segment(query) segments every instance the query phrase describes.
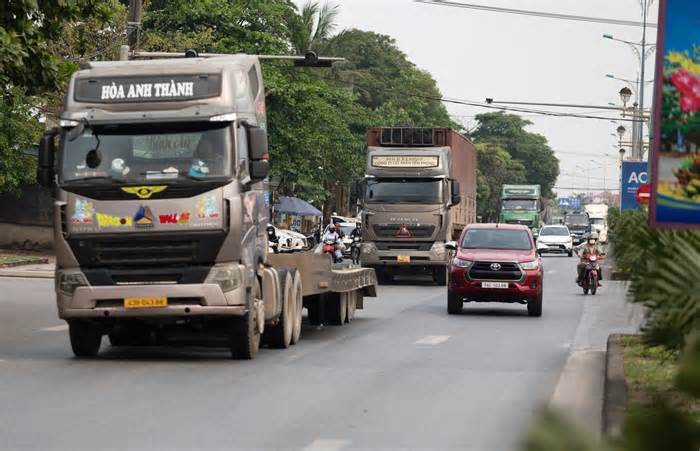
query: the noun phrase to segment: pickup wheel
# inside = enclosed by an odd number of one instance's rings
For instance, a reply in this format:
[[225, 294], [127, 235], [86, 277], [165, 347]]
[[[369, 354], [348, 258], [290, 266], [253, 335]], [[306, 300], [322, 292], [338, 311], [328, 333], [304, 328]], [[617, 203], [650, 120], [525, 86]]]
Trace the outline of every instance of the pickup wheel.
[[265, 337], [265, 341], [275, 348], [286, 349], [291, 345], [296, 310], [296, 306], [293, 297], [293, 279], [290, 273], [288, 272], [281, 276], [281, 287], [282, 285], [280, 304], [281, 302], [281, 311], [279, 321], [274, 325], [266, 328]]
[[69, 322], [69, 331], [70, 341], [73, 352], [76, 357], [93, 357], [98, 354], [102, 339], [102, 330], [100, 326], [85, 320], [73, 320]]
[[463, 303], [462, 298], [458, 295], [449, 291], [448, 290], [447, 309], [448, 314], [457, 314], [461, 313], [463, 307]]
[[297, 271], [293, 271], [293, 287], [292, 291], [294, 304], [294, 317], [292, 337], [291, 343], [296, 344], [301, 338], [302, 317], [303, 303], [303, 288], [301, 278], [301, 274]]
[[569, 250], [568, 253], [568, 257], [573, 257], [573, 250]]
[[527, 307], [528, 315], [531, 317], [541, 317], [542, 313], [542, 290], [537, 297], [528, 300]]
[[259, 349], [261, 336], [257, 318], [258, 312], [257, 303], [261, 298], [261, 289], [258, 281], [249, 296], [248, 307], [248, 311], [244, 316], [233, 318], [233, 323], [231, 327], [231, 341], [230, 345], [231, 349], [231, 355], [233, 359], [250, 360], [254, 358]]
[[447, 283], [447, 268], [443, 267], [437, 267], [433, 269], [433, 278], [435, 282], [438, 286], [445, 286]]

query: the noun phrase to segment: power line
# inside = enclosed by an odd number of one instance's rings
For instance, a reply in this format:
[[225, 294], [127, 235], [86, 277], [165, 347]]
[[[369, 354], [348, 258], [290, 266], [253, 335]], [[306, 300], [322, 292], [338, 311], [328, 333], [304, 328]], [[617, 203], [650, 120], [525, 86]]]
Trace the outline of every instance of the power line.
[[413, 0], [414, 2], [426, 4], [433, 6], [441, 6], [468, 9], [519, 15], [541, 17], [564, 20], [585, 22], [609, 24], [625, 26], [647, 27], [657, 27], [657, 24], [653, 24], [626, 20], [563, 14], [508, 8], [456, 2], [457, 1], [435, 0]]

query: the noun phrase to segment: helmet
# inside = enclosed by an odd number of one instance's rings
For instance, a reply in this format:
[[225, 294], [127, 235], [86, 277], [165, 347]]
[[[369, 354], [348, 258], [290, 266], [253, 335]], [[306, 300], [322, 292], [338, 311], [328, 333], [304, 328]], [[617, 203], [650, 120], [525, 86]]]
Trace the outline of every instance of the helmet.
[[334, 223], [330, 223], [329, 226], [329, 230], [331, 231], [335, 231], [335, 225]]
[[594, 232], [590, 234], [589, 239], [596, 240], [596, 242], [599, 238], [599, 236], [597, 232]]

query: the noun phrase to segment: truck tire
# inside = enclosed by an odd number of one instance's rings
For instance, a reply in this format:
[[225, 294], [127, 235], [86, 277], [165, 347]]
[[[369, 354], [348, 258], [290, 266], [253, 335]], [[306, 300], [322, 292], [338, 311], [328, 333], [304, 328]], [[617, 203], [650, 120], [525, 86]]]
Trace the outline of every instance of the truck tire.
[[291, 345], [294, 323], [295, 312], [296, 308], [292, 293], [293, 287], [293, 280], [292, 275], [288, 272], [280, 273], [281, 299], [280, 298], [281, 307], [281, 311], [278, 322], [274, 326], [269, 326], [265, 332], [265, 341], [273, 347], [281, 349], [286, 349]]
[[375, 271], [377, 278], [378, 284], [383, 285], [391, 283], [393, 281], [393, 277], [388, 271], [386, 268], [376, 268]]
[[100, 326], [85, 320], [73, 320], [69, 322], [69, 333], [70, 341], [73, 352], [76, 357], [93, 357], [98, 354], [102, 339], [102, 330]]
[[543, 296], [541, 291], [538, 296], [532, 299], [528, 300], [527, 307], [528, 315], [531, 317], [541, 317], [542, 313], [542, 304]]
[[347, 293], [327, 293], [326, 297], [328, 309], [327, 310], [327, 323], [333, 325], [343, 325], [347, 315]]
[[301, 274], [295, 270], [293, 272], [293, 280], [292, 291], [295, 309], [294, 312], [294, 317], [292, 337], [291, 343], [296, 344], [301, 338], [303, 302], [303, 288], [301, 278]]
[[232, 359], [250, 360], [253, 359], [259, 350], [261, 334], [258, 325], [256, 302], [262, 296], [259, 282], [257, 282], [249, 295], [248, 306], [248, 311], [244, 316], [233, 318], [231, 329], [231, 341], [230, 346]]
[[462, 298], [458, 295], [448, 291], [447, 302], [447, 312], [452, 315], [461, 313], [463, 307], [463, 303]]
[[445, 286], [447, 283], [447, 268], [443, 267], [437, 267], [433, 269], [433, 278], [435, 282], [438, 286]]
[[361, 297], [361, 290], [358, 290], [351, 292], [348, 298], [347, 311], [347, 322], [350, 323], [354, 318], [357, 306], [357, 300], [360, 295]]
[[307, 308], [309, 324], [317, 326], [323, 324], [322, 309], [321, 303], [323, 302], [322, 297], [324, 295], [317, 295], [308, 301]]

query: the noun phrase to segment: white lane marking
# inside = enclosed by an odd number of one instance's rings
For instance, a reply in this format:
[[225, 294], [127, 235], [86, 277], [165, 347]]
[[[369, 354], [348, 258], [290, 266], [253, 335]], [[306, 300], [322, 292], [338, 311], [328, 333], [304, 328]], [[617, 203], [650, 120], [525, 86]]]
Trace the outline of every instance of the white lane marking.
[[414, 344], [423, 345], [435, 345], [443, 343], [447, 341], [451, 336], [437, 335], [439, 336], [431, 335], [427, 336], [423, 337], [415, 342]]
[[351, 443], [349, 440], [340, 440], [322, 439], [318, 439], [313, 442], [301, 450], [304, 451], [337, 451], [343, 449]]
[[53, 327], [42, 328], [41, 331], [50, 332], [54, 332], [67, 331], [68, 329], [68, 325], [64, 324], [64, 325], [53, 326]]

